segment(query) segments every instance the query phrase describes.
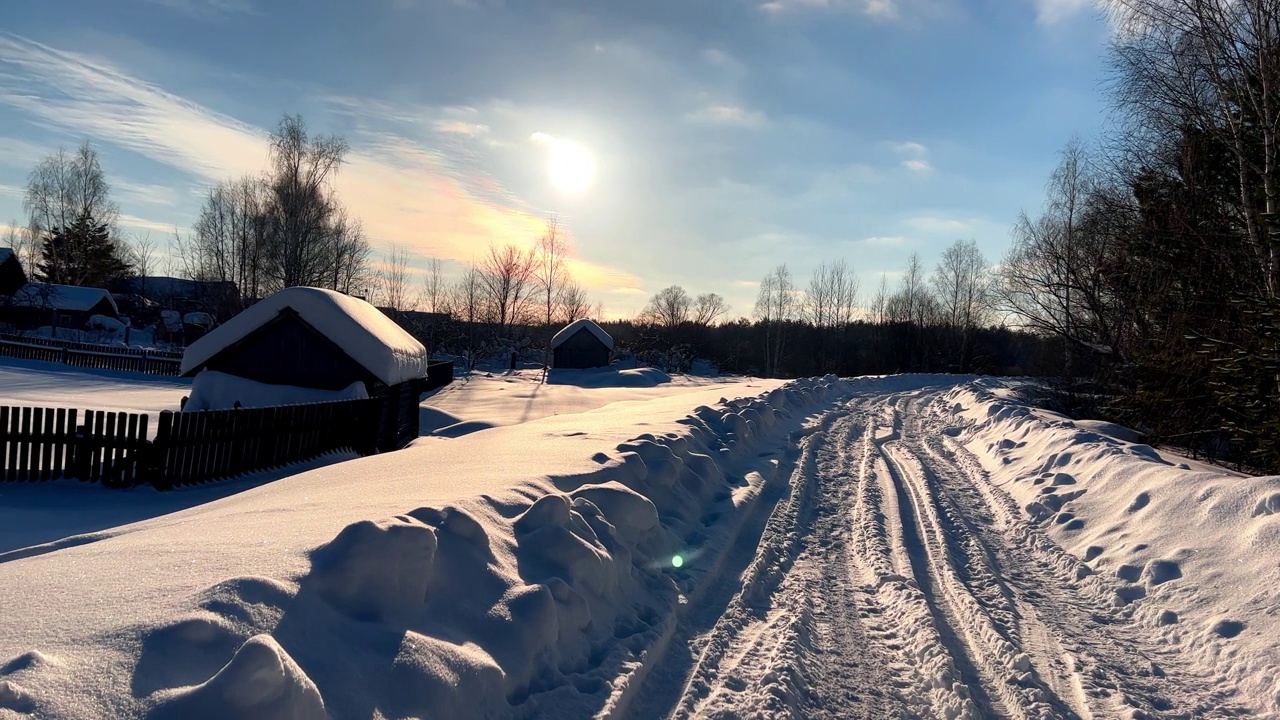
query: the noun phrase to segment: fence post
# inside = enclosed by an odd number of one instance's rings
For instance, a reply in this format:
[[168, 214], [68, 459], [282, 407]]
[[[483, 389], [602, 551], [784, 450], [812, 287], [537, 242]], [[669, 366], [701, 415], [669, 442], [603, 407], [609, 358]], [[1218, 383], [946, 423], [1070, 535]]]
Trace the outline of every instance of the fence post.
[[147, 449], [146, 460], [147, 473], [150, 482], [157, 490], [164, 491], [172, 489], [169, 464], [169, 455], [168, 451], [172, 435], [173, 412], [169, 410], [162, 410], [159, 416], [156, 438]]

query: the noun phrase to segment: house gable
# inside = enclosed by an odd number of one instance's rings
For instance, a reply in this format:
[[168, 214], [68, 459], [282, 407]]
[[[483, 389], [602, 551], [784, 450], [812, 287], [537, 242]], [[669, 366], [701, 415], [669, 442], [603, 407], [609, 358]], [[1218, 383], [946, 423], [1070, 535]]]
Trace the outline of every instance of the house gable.
[[185, 373], [188, 377], [205, 368], [264, 383], [340, 391], [356, 381], [363, 381], [371, 391], [381, 384], [376, 377], [291, 309], [285, 307], [272, 319]]

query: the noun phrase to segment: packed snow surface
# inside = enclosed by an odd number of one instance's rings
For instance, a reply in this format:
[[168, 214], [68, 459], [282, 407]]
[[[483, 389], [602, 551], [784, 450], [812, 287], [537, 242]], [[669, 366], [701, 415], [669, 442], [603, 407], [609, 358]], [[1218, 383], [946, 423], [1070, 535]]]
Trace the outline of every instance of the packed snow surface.
[[[573, 411], [578, 395], [515, 398], [512, 407], [548, 401], [564, 411], [451, 438], [424, 438], [405, 450], [324, 467], [165, 516], [0, 557], [0, 717], [293, 718], [532, 717], [1099, 718], [1280, 717], [1279, 581], [1280, 481], [1190, 469], [1158, 450], [1110, 438], [1023, 404], [1015, 384], [937, 375], [659, 386], [665, 393]], [[432, 409], [440, 421], [467, 422], [467, 413]]]
[[281, 290], [251, 306], [190, 345], [185, 351], [181, 367], [182, 375], [198, 368], [218, 353], [275, 318], [282, 310], [292, 309], [306, 322], [336, 344], [354, 360], [383, 382], [390, 385], [426, 376], [429, 355], [424, 346], [374, 306], [362, 300], [327, 289], [304, 287], [292, 287]]
[[596, 323], [590, 319], [582, 318], [571, 323], [557, 333], [552, 339], [550, 346], [553, 349], [558, 347], [582, 329], [586, 329], [611, 351], [614, 346], [614, 339]]
[[182, 397], [191, 393], [192, 379], [132, 373], [81, 369], [54, 363], [0, 358], [0, 405], [77, 409], [137, 413], [151, 415], [149, 429], [154, 433], [159, 412], [166, 410], [178, 411]]

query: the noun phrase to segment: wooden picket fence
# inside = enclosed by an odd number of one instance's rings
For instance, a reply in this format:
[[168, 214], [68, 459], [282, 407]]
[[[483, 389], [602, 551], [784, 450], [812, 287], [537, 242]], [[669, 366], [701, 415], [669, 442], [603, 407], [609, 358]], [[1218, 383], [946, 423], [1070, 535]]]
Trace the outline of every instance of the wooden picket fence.
[[178, 375], [182, 357], [181, 353], [104, 345], [0, 333], [0, 357], [56, 362], [76, 367], [172, 376]]
[[162, 490], [239, 476], [246, 473], [276, 468], [343, 449], [367, 456], [377, 451], [379, 421], [383, 398], [261, 408], [160, 414], [156, 438], [148, 442], [148, 415], [87, 410], [79, 424], [80, 410], [0, 406], [0, 481], [29, 482], [74, 478], [111, 487], [131, 487], [147, 482]]
[[145, 414], [99, 411], [85, 411], [83, 424], [78, 423], [79, 411], [75, 409], [16, 407], [0, 406], [0, 479], [10, 482], [31, 482], [67, 478], [100, 483], [108, 487], [130, 487], [145, 482], [139, 462], [148, 450], [147, 432], [149, 418]]
[[175, 413], [167, 410], [160, 414], [157, 437], [152, 444], [152, 465], [148, 472], [151, 483], [161, 490], [181, 485], [197, 484], [291, 464], [338, 450], [349, 450], [365, 456], [376, 452], [379, 422], [383, 401], [379, 398], [248, 409], [220, 410]]

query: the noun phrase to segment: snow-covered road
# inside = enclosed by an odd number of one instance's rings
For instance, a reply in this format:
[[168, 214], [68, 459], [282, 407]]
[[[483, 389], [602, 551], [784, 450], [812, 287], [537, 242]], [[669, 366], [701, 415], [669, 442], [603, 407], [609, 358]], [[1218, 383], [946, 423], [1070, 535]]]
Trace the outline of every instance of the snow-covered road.
[[1136, 443], [1124, 430], [1065, 418], [1031, 406], [1026, 381], [915, 375], [873, 378], [730, 382], [650, 390], [525, 392], [504, 378], [474, 385], [493, 427], [424, 438], [405, 450], [320, 468], [169, 514], [0, 556], [0, 717], [329, 719], [443, 717], [645, 720], [652, 718], [1280, 718], [1280, 478], [1231, 474]]
[[1155, 643], [1129, 610], [1082, 583], [1094, 570], [1050, 540], [991, 479], [977, 458], [954, 438], [961, 433], [935, 412], [952, 386], [906, 392], [862, 394], [826, 417], [803, 442], [788, 491], [763, 528], [742, 574], [728, 579], [727, 606], [689, 609], [680, 639], [654, 669], [632, 705], [631, 717], [714, 718], [769, 717], [844, 718], [1064, 718], [1231, 717], [1252, 715], [1230, 699], [1237, 690], [1220, 678], [1208, 677], [1174, 647]]

